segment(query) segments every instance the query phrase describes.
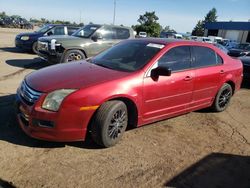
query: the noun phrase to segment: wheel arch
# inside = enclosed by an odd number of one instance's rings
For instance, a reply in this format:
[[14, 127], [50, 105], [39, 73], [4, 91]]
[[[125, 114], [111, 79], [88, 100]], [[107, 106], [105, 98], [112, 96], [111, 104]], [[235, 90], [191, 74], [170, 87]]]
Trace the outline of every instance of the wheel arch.
[[233, 80], [227, 80], [229, 81], [224, 82], [228, 84], [232, 87], [232, 91], [233, 93], [232, 94], [236, 93], [235, 92], [235, 82], [231, 81]]
[[88, 133], [90, 129], [91, 131], [91, 125], [94, 119], [97, 112], [101, 105], [109, 101], [117, 100], [120, 101], [124, 102], [127, 108], [128, 112], [128, 124], [127, 128], [129, 129], [137, 127], [138, 123], [138, 108], [134, 100], [128, 97], [124, 96], [115, 96], [111, 98], [109, 98], [105, 100], [100, 104], [99, 108], [97, 108], [90, 119], [90, 120], [87, 127]]

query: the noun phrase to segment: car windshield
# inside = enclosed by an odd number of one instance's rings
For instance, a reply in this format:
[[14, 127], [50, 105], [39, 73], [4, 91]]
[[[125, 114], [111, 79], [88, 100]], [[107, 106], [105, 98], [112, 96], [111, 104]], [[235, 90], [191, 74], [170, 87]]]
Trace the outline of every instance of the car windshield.
[[72, 34], [72, 36], [85, 38], [89, 38], [99, 27], [100, 29], [100, 25], [87, 25], [83, 27], [78, 30]]
[[132, 72], [138, 70], [142, 68], [165, 46], [162, 44], [152, 43], [144, 41], [126, 41], [128, 42], [123, 42], [101, 53], [95, 57], [91, 59], [91, 63], [111, 69], [127, 72]]
[[40, 28], [35, 32], [45, 33], [46, 32], [54, 26], [50, 25], [44, 25], [44, 26]]

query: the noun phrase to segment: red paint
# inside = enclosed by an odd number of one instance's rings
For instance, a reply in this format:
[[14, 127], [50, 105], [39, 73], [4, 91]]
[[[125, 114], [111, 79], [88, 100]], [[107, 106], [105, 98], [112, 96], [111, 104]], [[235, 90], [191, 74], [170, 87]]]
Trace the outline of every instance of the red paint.
[[[20, 104], [25, 114], [30, 116], [29, 126], [24, 126], [19, 116], [19, 122], [23, 130], [32, 137], [40, 139], [55, 141], [69, 141], [84, 140], [89, 123], [94, 114], [95, 110], [80, 111], [80, 107], [101, 105], [106, 101], [117, 98], [126, 98], [132, 101], [136, 105], [138, 113], [138, 122], [137, 126], [139, 126], [182, 114], [199, 109], [211, 106], [216, 95], [221, 86], [226, 82], [232, 82], [235, 86], [235, 91], [240, 89], [242, 78], [242, 64], [239, 60], [233, 59], [209, 44], [187, 41], [173, 41], [167, 43], [165, 47], [142, 69], [131, 73], [116, 71], [88, 63], [83, 61], [79, 62], [52, 66], [35, 72], [29, 75], [25, 79], [27, 84], [32, 88], [43, 93], [34, 106], [29, 106], [20, 98]], [[223, 65], [188, 70], [174, 73], [170, 76], [160, 76], [158, 80], [153, 80], [150, 76], [146, 76], [151, 66], [166, 52], [173, 47], [182, 45], [199, 46], [205, 46], [211, 48], [223, 58]], [[62, 103], [58, 112], [51, 112], [41, 108], [44, 99], [49, 92], [62, 88], [66, 89], [71, 88], [80, 89], [65, 98]], [[35, 119], [52, 121], [56, 124], [54, 128], [45, 128], [34, 126], [31, 121]], [[158, 43], [165, 44], [164, 41], [152, 39], [143, 39]]]

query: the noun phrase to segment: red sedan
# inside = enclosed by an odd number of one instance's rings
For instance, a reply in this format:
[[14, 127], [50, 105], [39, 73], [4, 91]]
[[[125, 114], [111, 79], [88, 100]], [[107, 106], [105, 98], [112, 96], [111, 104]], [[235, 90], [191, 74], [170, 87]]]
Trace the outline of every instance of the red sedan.
[[209, 107], [213, 110], [219, 112], [225, 110], [229, 104], [231, 96], [239, 89], [242, 81], [242, 64], [239, 60], [233, 59], [212, 45], [204, 43], [189, 41], [154, 39], [136, 39], [122, 42], [92, 58], [86, 61], [82, 61], [57, 65], [42, 69], [26, 76], [17, 91], [18, 120], [23, 131], [32, 137], [45, 140], [56, 141], [72, 141], [85, 140], [86, 134], [89, 130], [95, 142], [103, 146], [108, 147], [115, 145], [121, 138], [128, 125], [137, 127], [157, 121], [187, 113], [196, 110]]

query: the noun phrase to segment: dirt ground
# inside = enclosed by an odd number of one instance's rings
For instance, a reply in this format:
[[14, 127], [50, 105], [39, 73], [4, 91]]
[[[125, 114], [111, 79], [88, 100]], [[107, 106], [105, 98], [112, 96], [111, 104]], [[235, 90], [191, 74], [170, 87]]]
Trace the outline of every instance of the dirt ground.
[[23, 52], [14, 48], [14, 39], [16, 34], [25, 30], [0, 28], [0, 187], [62, 187], [175, 187], [179, 188], [188, 187], [228, 187], [250, 187], [250, 85], [245, 81], [241, 90], [233, 97], [230, 107], [223, 113], [212, 113], [206, 110], [195, 112], [127, 131], [119, 144], [112, 148], [102, 149], [89, 140], [85, 142], [65, 143], [54, 143], [35, 140], [28, 137], [19, 128], [15, 118], [13, 103], [16, 89], [26, 74], [44, 67], [45, 63], [39, 60], [36, 55]]

